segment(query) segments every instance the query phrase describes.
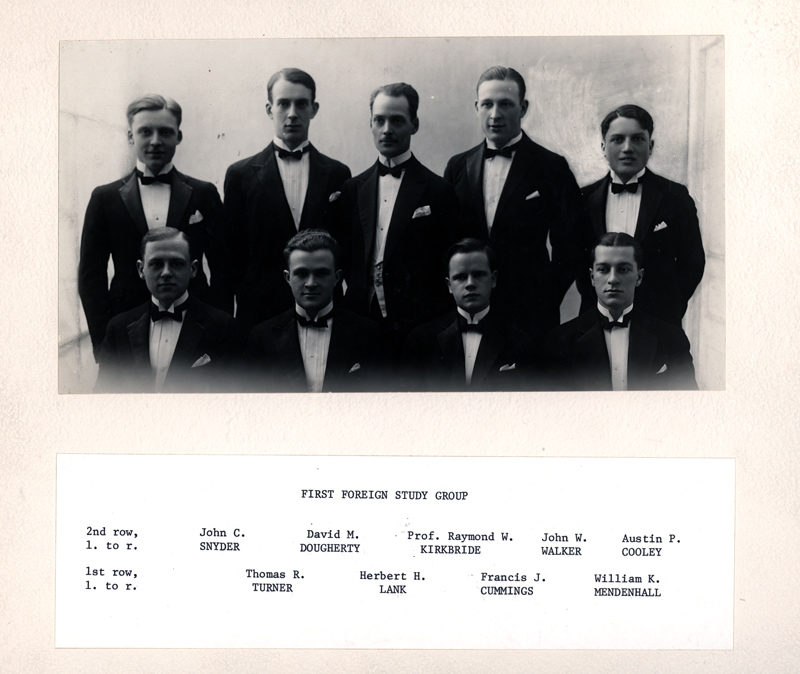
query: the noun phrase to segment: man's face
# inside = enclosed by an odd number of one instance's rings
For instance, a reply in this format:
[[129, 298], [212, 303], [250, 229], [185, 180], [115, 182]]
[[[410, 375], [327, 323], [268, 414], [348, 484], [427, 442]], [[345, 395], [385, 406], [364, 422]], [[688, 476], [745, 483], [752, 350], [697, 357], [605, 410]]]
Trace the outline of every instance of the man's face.
[[304, 85], [287, 81], [282, 78], [274, 83], [272, 90], [271, 101], [266, 104], [267, 114], [274, 124], [275, 136], [283, 140], [289, 149], [293, 150], [308, 138], [310, 122], [316, 115], [319, 107], [318, 103], [312, 100], [312, 91]]
[[146, 110], [135, 113], [128, 131], [128, 139], [134, 146], [137, 159], [145, 164], [154, 175], [158, 175], [162, 168], [172, 161], [177, 145], [181, 142], [182, 138], [175, 116], [168, 109]]
[[627, 246], [612, 247], [608, 246], [597, 246], [594, 253], [595, 257], [591, 270], [591, 278], [600, 304], [609, 310], [612, 315], [616, 320], [633, 301], [635, 289], [641, 283], [644, 270], [639, 268], [635, 260], [633, 247]]
[[336, 270], [333, 252], [328, 249], [321, 249], [310, 252], [297, 250], [292, 251], [289, 257], [288, 270], [284, 270], [284, 277], [290, 286], [296, 303], [305, 310], [313, 319], [331, 301], [335, 287], [341, 276], [341, 270]]
[[191, 260], [188, 242], [183, 237], [178, 236], [160, 241], [147, 242], [144, 253], [144, 260], [137, 261], [137, 267], [140, 278], [144, 279], [150, 292], [159, 302], [163, 308], [167, 308], [186, 292], [190, 281], [197, 274], [198, 262]]
[[418, 119], [411, 120], [408, 101], [405, 96], [394, 97], [379, 93], [373, 102], [370, 125], [375, 145], [379, 153], [388, 159], [401, 155], [410, 148], [411, 136], [415, 134], [419, 127]]
[[520, 92], [517, 83], [510, 80], [488, 80], [481, 83], [478, 89], [478, 99], [475, 104], [477, 114], [485, 137], [494, 143], [498, 148], [501, 148], [521, 132], [521, 120], [527, 111], [528, 101], [520, 101]]
[[601, 145], [605, 157], [611, 169], [625, 182], [629, 180], [645, 167], [651, 155], [653, 147], [653, 142], [648, 131], [642, 128], [638, 121], [632, 118], [618, 117], [612, 121]]
[[450, 260], [448, 270], [447, 284], [450, 292], [453, 296], [457, 306], [471, 315], [478, 313], [489, 306], [492, 288], [496, 285], [496, 271], [492, 272], [486, 252], [456, 253]]

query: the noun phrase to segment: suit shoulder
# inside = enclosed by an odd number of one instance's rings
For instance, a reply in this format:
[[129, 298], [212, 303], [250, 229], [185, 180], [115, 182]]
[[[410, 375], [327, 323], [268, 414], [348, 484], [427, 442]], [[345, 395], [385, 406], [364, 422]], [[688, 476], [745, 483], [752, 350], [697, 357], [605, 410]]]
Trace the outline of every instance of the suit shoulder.
[[321, 164], [330, 166], [333, 170], [340, 171], [346, 171], [349, 175], [350, 171], [348, 166], [342, 162], [320, 152], [314, 148], [316, 151], [316, 156], [318, 160]]
[[239, 174], [244, 172], [254, 165], [264, 164], [269, 146], [258, 153], [254, 155], [239, 160], [230, 165], [227, 170], [226, 175]]
[[483, 144], [484, 143], [479, 143], [479, 144], [467, 150], [452, 156], [448, 161], [447, 166], [454, 168], [461, 164], [463, 164], [470, 155], [480, 150]]
[[651, 180], [655, 183], [660, 191], [665, 194], [669, 194], [677, 196], [691, 198], [686, 186], [682, 184], [669, 179], [653, 172], [648, 169], [647, 174]]
[[237, 326], [236, 320], [228, 313], [192, 297], [191, 310], [195, 312], [199, 319], [203, 319], [216, 324], [227, 326]]
[[95, 187], [92, 192], [92, 198], [102, 198], [109, 195], [116, 195], [130, 177], [130, 174], [129, 174], [112, 182]]
[[593, 193], [606, 183], [607, 175], [596, 181], [584, 186], [580, 188], [581, 193], [585, 196], [587, 196]]
[[118, 329], [126, 326], [142, 317], [143, 314], [148, 310], [150, 302], [149, 301], [143, 304], [119, 314], [111, 318], [108, 325], [112, 329]]
[[337, 305], [335, 310], [334, 319], [341, 318], [346, 323], [355, 326], [358, 331], [375, 335], [382, 334], [382, 329], [376, 322]]
[[673, 324], [664, 321], [644, 312], [637, 312], [636, 320], [641, 322], [642, 326], [660, 338], [671, 342], [685, 344], [688, 349], [689, 343], [688, 338], [682, 328]]
[[212, 191], [217, 192], [217, 188], [215, 184], [211, 182], [192, 177], [182, 173], [179, 173], [180, 178], [192, 188], [203, 191]]

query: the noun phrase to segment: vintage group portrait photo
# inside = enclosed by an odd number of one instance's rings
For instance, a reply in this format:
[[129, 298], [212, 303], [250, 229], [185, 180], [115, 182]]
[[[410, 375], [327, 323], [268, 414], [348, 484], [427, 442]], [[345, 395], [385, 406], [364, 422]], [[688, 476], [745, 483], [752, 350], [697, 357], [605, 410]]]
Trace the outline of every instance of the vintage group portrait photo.
[[59, 46], [58, 393], [173, 392], [707, 390], [726, 390], [724, 38], [720, 36], [63, 41]]

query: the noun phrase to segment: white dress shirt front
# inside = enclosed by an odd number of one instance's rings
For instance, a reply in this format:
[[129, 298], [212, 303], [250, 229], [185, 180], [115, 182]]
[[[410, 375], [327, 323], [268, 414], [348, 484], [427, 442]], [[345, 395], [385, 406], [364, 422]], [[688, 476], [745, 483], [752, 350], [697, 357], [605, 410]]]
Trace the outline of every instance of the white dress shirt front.
[[[628, 362], [630, 331], [630, 322], [627, 327], [613, 327], [609, 330], [603, 329], [604, 336], [611, 369], [612, 391], [626, 391], [628, 387]], [[607, 309], [598, 302], [598, 311], [610, 320], [614, 320]], [[632, 311], [633, 303], [622, 312], [623, 317]]]
[[[491, 232], [499, 201], [514, 158], [517, 150], [513, 150], [511, 159], [498, 155], [484, 160], [483, 188], [485, 215], [489, 233]], [[522, 131], [503, 146], [504, 147], [516, 144], [522, 139]], [[498, 149], [495, 144], [487, 139], [487, 146], [494, 149]]]
[[[156, 182], [144, 186], [139, 178], [139, 190], [143, 209], [147, 223], [148, 229], [166, 226], [171, 193], [171, 184]], [[142, 162], [137, 160], [136, 167], [144, 176], [155, 177], [151, 170]], [[171, 162], [164, 166], [158, 175], [166, 174], [173, 169], [173, 163]]]
[[[624, 191], [617, 194], [613, 194], [609, 183], [606, 207], [606, 232], [624, 232], [634, 237], [640, 209], [643, 187], [638, 187], [635, 193]], [[643, 169], [626, 184], [634, 183], [638, 184], [639, 180], [644, 174], [646, 169]], [[611, 170], [611, 183], [623, 184], [621, 179]]]
[[[298, 230], [301, 219], [308, 186], [310, 167], [310, 159], [309, 152], [303, 150], [310, 144], [308, 139], [294, 149], [303, 151], [301, 160], [290, 158], [280, 159], [277, 149], [274, 151], [286, 198], [289, 205], [296, 228]], [[291, 151], [280, 138], [274, 138], [274, 145], [287, 151]]]
[[[308, 392], [321, 392], [324, 382], [333, 324], [333, 316], [327, 319], [328, 328], [319, 328], [307, 326], [302, 326], [298, 321], [297, 326], [299, 342], [304, 364]], [[296, 304], [295, 308], [297, 313], [309, 320], [315, 320], [316, 316], [312, 317], [303, 308]], [[333, 307], [332, 301], [319, 312], [317, 316], [324, 316], [332, 311]]]
[[[462, 334], [462, 341], [465, 357], [465, 380], [468, 386], [471, 382], [477, 356], [482, 339], [482, 333], [470, 331], [464, 331]], [[462, 317], [466, 319], [467, 323], [476, 325], [489, 313], [490, 306], [471, 317], [468, 313], [459, 307], [457, 307], [457, 311]]]
[[[180, 322], [166, 318], [158, 321], [150, 320], [149, 352], [151, 367], [155, 373], [155, 392], [160, 393], [163, 388], [181, 331], [185, 318], [185, 314]], [[187, 291], [165, 310], [170, 313], [174, 313], [175, 307], [187, 301], [189, 296]], [[164, 310], [155, 298], [150, 298], [159, 310]]]

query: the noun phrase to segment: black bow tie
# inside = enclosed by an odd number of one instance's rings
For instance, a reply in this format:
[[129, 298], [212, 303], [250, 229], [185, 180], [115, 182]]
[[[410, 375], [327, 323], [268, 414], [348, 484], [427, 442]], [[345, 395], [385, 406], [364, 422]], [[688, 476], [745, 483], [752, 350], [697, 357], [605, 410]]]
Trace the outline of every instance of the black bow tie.
[[395, 178], [401, 178], [405, 163], [401, 165], [397, 165], [390, 167], [386, 165], [379, 161], [378, 168], [379, 176], [383, 177], [389, 175]]
[[470, 323], [459, 313], [457, 317], [458, 327], [461, 332], [474, 332], [479, 334], [483, 334], [483, 324], [479, 322], [480, 323]]
[[282, 159], [290, 159], [301, 160], [304, 152], [306, 152], [309, 146], [307, 144], [303, 149], [299, 149], [294, 151], [290, 151], [285, 149], [281, 147], [277, 147], [278, 156]]
[[632, 312], [628, 312], [626, 315], [621, 316], [619, 320], [615, 321], [610, 320], [607, 316], [599, 312], [598, 311], [601, 325], [604, 330], [610, 330], [615, 327], [620, 328], [625, 328], [629, 326]]
[[306, 327], [318, 328], [322, 329], [328, 327], [328, 319], [332, 317], [333, 311], [329, 312], [329, 313], [314, 320], [309, 319], [296, 312], [296, 319], [299, 325]]
[[142, 172], [137, 169], [136, 172], [139, 179], [142, 185], [151, 185], [157, 182], [167, 184], [172, 184], [173, 176], [173, 169], [166, 173], [155, 176], [145, 176]]
[[633, 194], [637, 193], [638, 186], [638, 182], [631, 182], [624, 184], [612, 182], [611, 187], [612, 194], [618, 194], [627, 191]]
[[499, 155], [508, 158], [512, 158], [512, 153], [516, 150], [519, 143], [518, 143], [511, 146], [507, 146], [501, 149], [497, 149], [491, 148], [487, 145], [484, 150], [484, 155], [486, 159], [489, 159]]
[[167, 318], [180, 322], [182, 321], [182, 314], [186, 308], [186, 301], [184, 303], [174, 308], [174, 312], [162, 311], [159, 308], [155, 303], [151, 303], [150, 308], [150, 314], [151, 320], [155, 322]]

